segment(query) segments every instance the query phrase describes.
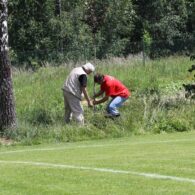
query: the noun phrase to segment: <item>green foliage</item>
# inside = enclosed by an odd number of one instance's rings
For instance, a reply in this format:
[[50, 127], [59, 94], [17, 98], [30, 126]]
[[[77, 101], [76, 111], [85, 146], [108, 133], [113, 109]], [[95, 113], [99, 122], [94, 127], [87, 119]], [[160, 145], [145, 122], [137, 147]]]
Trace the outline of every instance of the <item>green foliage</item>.
[[132, 2], [129, 0], [125, 0], [127, 1], [122, 1], [110, 2], [107, 13], [105, 21], [105, 25], [102, 28], [101, 33], [103, 38], [103, 42], [100, 48], [101, 48], [101, 52], [102, 52], [100, 57], [105, 57], [106, 53], [108, 55], [120, 56], [129, 53], [129, 39], [134, 28], [133, 21], [133, 13]]
[[195, 32], [195, 1], [193, 4], [193, 9], [192, 14], [193, 12], [192, 18], [193, 32]]
[[[40, 67], [44, 61], [54, 62], [59, 64], [65, 61], [77, 61], [89, 59], [96, 57], [100, 59], [110, 56], [127, 56], [131, 53], [137, 53], [143, 51], [144, 47], [148, 55], [153, 58], [170, 55], [179, 52], [190, 53], [194, 45], [193, 37], [194, 29], [194, 2], [191, 0], [167, 1], [158, 0], [152, 1], [125, 0], [119, 1], [113, 0], [109, 1], [95, 0], [89, 0], [85, 1], [81, 0], [69, 0], [61, 2], [61, 15], [56, 15], [56, 10], [57, 2], [48, 0], [35, 1], [9, 0], [9, 43], [12, 51], [16, 56], [11, 55], [12, 64], [16, 66], [22, 66], [23, 63], [28, 67], [33, 69], [35, 63]], [[146, 45], [143, 47], [142, 40]]]
[[162, 120], [155, 124], [153, 128], [153, 131], [156, 133], [161, 133], [165, 132], [169, 133], [172, 132], [180, 132], [189, 131], [189, 125], [185, 120], [169, 119], [163, 120], [162, 118]]
[[93, 33], [95, 37], [95, 35], [101, 28], [105, 21], [106, 14], [108, 7], [109, 4], [108, 1], [86, 1], [85, 4], [85, 9], [84, 20], [87, 25], [89, 25], [90, 28], [92, 33]]
[[184, 50], [191, 50], [193, 40], [188, 42], [188, 38], [191, 37], [191, 32], [187, 32], [187, 27], [188, 13], [193, 10], [191, 8], [187, 9], [186, 1], [182, 0], [178, 1], [167, 1], [157, 0], [149, 2], [135, 1], [135, 6], [136, 4], [135, 10], [138, 15], [140, 20], [136, 24], [142, 27], [141, 31], [144, 39], [145, 31], [146, 29], [152, 39], [152, 42], [150, 46], [150, 51], [149, 55], [153, 58], [165, 56], [168, 56], [177, 52], [188, 52]]

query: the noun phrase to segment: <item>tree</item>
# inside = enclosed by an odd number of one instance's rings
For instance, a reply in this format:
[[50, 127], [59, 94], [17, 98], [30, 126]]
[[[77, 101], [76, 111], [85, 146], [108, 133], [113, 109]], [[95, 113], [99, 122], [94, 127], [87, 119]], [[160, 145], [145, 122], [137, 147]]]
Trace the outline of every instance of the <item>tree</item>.
[[8, 128], [12, 128], [16, 126], [16, 117], [14, 100], [13, 91], [10, 62], [9, 60], [8, 53], [9, 48], [8, 47], [8, 30], [7, 21], [8, 11], [7, 6], [8, 0], [0, 0], [0, 131], [3, 131]]
[[[192, 27], [193, 31], [192, 29], [193, 33], [193, 41], [195, 40], [195, 2], [194, 1], [193, 6], [192, 10], [193, 8], [192, 21]], [[193, 55], [195, 58], [195, 43], [193, 42], [194, 44], [193, 45]]]
[[191, 9], [193, 9], [192, 22], [193, 35], [195, 38], [195, 1], [193, 4], [193, 8]]
[[51, 18], [55, 16], [55, 1], [47, 0], [9, 0], [8, 8], [9, 10], [9, 34], [10, 32], [9, 41], [10, 45], [16, 56], [17, 60], [16, 64], [21, 64], [25, 61], [28, 67], [34, 68], [34, 65], [40, 66], [40, 61], [44, 61], [47, 56], [48, 58], [48, 51], [56, 48], [56, 41], [57, 37], [54, 42], [53, 39], [57, 35], [52, 34], [50, 30], [50, 22]]
[[136, 12], [139, 17], [139, 24], [142, 28], [143, 38], [145, 33], [149, 35], [152, 41], [150, 56], [153, 57], [157, 57], [170, 55], [173, 53], [180, 51], [185, 48], [184, 46], [185, 42], [188, 37], [188, 34], [186, 25], [187, 15], [187, 11], [186, 7], [185, 0], [174, 0], [170, 1], [156, 0], [146, 0], [148, 1], [140, 0], [132, 0], [136, 6]]
[[127, 55], [129, 52], [130, 38], [132, 34], [132, 31], [134, 27], [133, 23], [133, 13], [131, 0], [124, 0], [120, 1], [114, 0], [89, 0], [85, 2], [85, 22], [90, 28], [94, 37], [94, 34], [96, 38], [97, 52], [97, 58], [103, 58], [109, 55]]
[[55, 12], [56, 16], [59, 16], [60, 18], [61, 14], [61, 0], [56, 0], [56, 7]]
[[187, 29], [189, 33], [191, 33], [192, 36], [194, 22], [193, 20], [194, 14], [195, 16], [194, 9], [195, 4], [194, 0], [186, 0], [186, 5], [188, 16], [188, 18], [186, 22], [187, 24]]
[[84, 21], [89, 25], [93, 34], [96, 34], [98, 30], [100, 30], [101, 27], [105, 21], [106, 14], [108, 6], [108, 2], [104, 1], [103, 2], [101, 1], [92, 0], [90, 1], [85, 3], [86, 9], [85, 17]]
[[106, 0], [102, 2], [103, 1], [91, 0], [88, 2], [87, 0], [85, 3], [85, 12], [84, 21], [90, 28], [93, 35], [94, 49], [94, 55], [96, 59], [96, 35], [103, 25], [105, 21], [107, 9], [108, 9], [108, 5], [109, 5], [107, 1]]

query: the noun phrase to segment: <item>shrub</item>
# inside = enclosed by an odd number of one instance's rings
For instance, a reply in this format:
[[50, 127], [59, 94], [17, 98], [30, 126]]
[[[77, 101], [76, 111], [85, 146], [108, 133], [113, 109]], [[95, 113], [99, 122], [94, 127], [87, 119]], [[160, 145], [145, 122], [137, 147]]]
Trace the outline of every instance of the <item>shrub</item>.
[[167, 119], [163, 119], [154, 124], [154, 126], [152, 130], [153, 132], [157, 133], [166, 132], [170, 133], [171, 132], [182, 132], [190, 130], [189, 128], [189, 124], [185, 121], [181, 119], [165, 118]]

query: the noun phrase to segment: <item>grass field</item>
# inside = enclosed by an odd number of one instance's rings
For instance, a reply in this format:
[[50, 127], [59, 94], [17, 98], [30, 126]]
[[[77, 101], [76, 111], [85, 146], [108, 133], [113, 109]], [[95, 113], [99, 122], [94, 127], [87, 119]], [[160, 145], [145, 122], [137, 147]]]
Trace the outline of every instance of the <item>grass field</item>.
[[0, 195], [35, 195], [39, 194], [56, 195], [123, 195], [134, 195], [138, 194], [143, 195], [157, 195], [161, 194], [165, 195], [184, 195], [195, 194], [195, 132], [185, 132], [179, 133], [151, 135], [133, 136], [129, 138], [109, 139], [94, 141], [86, 141], [82, 142], [47, 145], [27, 146], [0, 146]]

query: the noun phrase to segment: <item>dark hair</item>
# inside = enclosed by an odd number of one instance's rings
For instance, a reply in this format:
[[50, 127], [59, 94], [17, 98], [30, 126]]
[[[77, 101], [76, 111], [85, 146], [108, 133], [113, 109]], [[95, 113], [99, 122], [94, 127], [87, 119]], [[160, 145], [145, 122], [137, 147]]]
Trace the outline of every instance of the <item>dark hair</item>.
[[104, 76], [103, 74], [98, 73], [94, 75], [94, 81], [95, 83], [99, 83], [103, 80]]

